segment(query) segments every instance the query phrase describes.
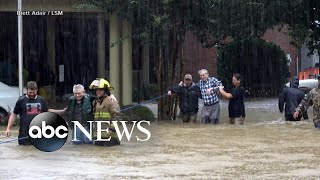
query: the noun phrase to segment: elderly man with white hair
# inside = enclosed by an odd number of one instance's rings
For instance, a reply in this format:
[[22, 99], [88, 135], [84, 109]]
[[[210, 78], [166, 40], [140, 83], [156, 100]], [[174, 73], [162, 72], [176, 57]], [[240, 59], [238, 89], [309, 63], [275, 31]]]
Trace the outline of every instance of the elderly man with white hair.
[[219, 86], [222, 86], [221, 82], [217, 80], [217, 79], [213, 77], [209, 77], [209, 73], [206, 69], [202, 69], [198, 71], [198, 72], [200, 76], [200, 80], [198, 84], [199, 85], [204, 104], [202, 111], [202, 122], [204, 123], [208, 123], [219, 124], [220, 112], [219, 100], [217, 94], [219, 91]]
[[[67, 113], [68, 119], [69, 125], [71, 121], [78, 121], [86, 130], [88, 133], [90, 130], [90, 125], [87, 121], [93, 121], [93, 109], [91, 101], [96, 97], [90, 96], [91, 95], [85, 93], [85, 91], [84, 86], [80, 84], [77, 84], [73, 86], [73, 93], [74, 95], [69, 98], [69, 102], [67, 107], [61, 110], [50, 109], [47, 111], [52, 112], [53, 112], [61, 115], [65, 113]], [[92, 141], [80, 130], [78, 126], [76, 126], [76, 129], [73, 129], [72, 136], [72, 144], [92, 144]], [[117, 100], [112, 93], [108, 98], [111, 101], [117, 101]], [[69, 127], [73, 128], [73, 124]]]
[[[73, 93], [74, 95], [69, 98], [69, 102], [67, 108], [60, 110], [49, 109], [50, 112], [54, 112], [60, 114], [67, 113], [69, 121], [69, 122], [74, 121], [78, 121], [89, 133], [90, 127], [88, 121], [93, 120], [92, 109], [91, 101], [90, 100], [90, 96], [87, 94], [85, 94], [85, 90], [83, 85], [79, 84], [77, 84], [73, 86]], [[84, 134], [77, 126], [76, 129], [73, 129], [72, 136], [72, 143], [75, 144], [92, 144], [92, 141], [87, 137]], [[76, 134], [76, 137], [73, 136]], [[72, 124], [71, 127], [73, 127]]]

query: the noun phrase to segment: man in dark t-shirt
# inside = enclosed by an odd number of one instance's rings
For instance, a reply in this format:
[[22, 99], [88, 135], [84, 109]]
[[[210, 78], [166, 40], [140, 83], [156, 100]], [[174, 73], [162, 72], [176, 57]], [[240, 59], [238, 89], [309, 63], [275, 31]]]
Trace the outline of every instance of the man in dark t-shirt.
[[32, 81], [31, 81], [27, 83], [27, 94], [20, 97], [19, 98], [9, 119], [8, 124], [6, 131], [6, 136], [9, 137], [11, 129], [16, 119], [17, 115], [19, 115], [20, 119], [20, 126], [18, 138], [20, 139], [18, 141], [19, 145], [29, 145], [31, 144], [29, 138], [23, 138], [30, 136], [28, 135], [29, 127], [30, 123], [35, 116], [43, 112], [47, 112], [48, 110], [45, 100], [40, 96], [37, 95], [37, 90], [38, 90], [36, 82]]
[[231, 94], [233, 98], [230, 99], [228, 108], [229, 112], [229, 118], [236, 118], [240, 117], [245, 118], [245, 114], [244, 99], [245, 89], [241, 86], [239, 87], [234, 88], [231, 90]]
[[223, 90], [223, 86], [219, 86], [219, 90], [222, 96], [225, 98], [230, 100], [228, 108], [229, 112], [230, 124], [233, 124], [238, 123], [241, 125], [243, 124], [245, 116], [245, 111], [244, 100], [245, 90], [242, 86], [241, 84], [243, 80], [242, 76], [239, 74], [237, 73], [233, 75], [232, 82], [235, 87], [231, 90], [231, 93], [228, 93]]

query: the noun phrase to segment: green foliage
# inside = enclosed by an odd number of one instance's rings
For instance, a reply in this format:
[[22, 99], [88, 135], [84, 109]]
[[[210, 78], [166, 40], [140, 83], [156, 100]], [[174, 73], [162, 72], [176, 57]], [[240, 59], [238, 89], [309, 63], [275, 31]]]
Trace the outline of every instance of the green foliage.
[[[153, 57], [152, 60], [156, 62], [156, 68], [159, 94], [162, 94], [169, 84], [176, 81], [180, 78], [174, 74], [174, 70], [179, 69], [179, 63], [177, 63], [178, 53], [182, 51], [182, 45], [186, 31], [191, 31], [196, 35], [204, 47], [222, 47], [232, 39], [236, 41], [252, 38], [259, 38], [268, 28], [280, 27], [285, 24], [289, 25], [289, 34], [292, 35], [292, 44], [299, 47], [307, 37], [307, 44], [312, 53], [316, 49], [320, 50], [320, 26], [314, 25], [315, 20], [319, 20], [319, 5], [318, 1], [312, 0], [292, 0], [288, 1], [274, 0], [165, 0], [107, 0], [101, 1], [93, 0], [89, 0], [87, 4], [81, 4], [76, 7], [81, 8], [97, 8], [106, 12], [127, 20], [132, 26], [132, 35], [124, 35], [116, 42], [111, 43], [110, 49], [114, 45], [129, 37], [136, 38], [137, 42], [142, 44], [149, 43]], [[267, 55], [264, 51], [265, 58], [255, 54], [254, 57], [257, 57], [268, 60], [268, 73], [273, 73], [278, 75], [282, 78], [283, 74], [278, 74], [277, 68], [272, 68], [273, 60], [269, 60], [274, 54]], [[167, 103], [160, 98], [158, 118], [163, 119], [169, 118], [163, 115]], [[288, 68], [283, 65], [279, 66], [278, 60], [274, 66]], [[255, 65], [261, 61], [254, 60], [251, 66]], [[274, 83], [271, 85], [277, 88], [279, 84]], [[271, 47], [270, 52], [278, 54]], [[271, 89], [271, 87], [265, 87], [265, 89]], [[286, 57], [281, 55], [281, 59]], [[255, 85], [251, 85], [254, 90]], [[248, 55], [249, 59], [253, 57]], [[282, 82], [280, 78], [279, 83]], [[249, 71], [244, 69], [245, 72]]]
[[192, 17], [192, 28], [205, 47], [209, 47], [223, 45], [227, 37], [230, 37], [234, 39], [243, 39], [262, 36], [267, 29], [272, 27], [281, 23], [278, 17], [281, 16], [281, 12], [287, 3], [282, 3], [276, 0], [267, 1], [263, 0], [232, 0], [228, 1], [218, 0], [209, 0], [205, 1], [200, 1], [194, 5], [193, 12], [192, 14], [199, 14]]
[[[7, 126], [8, 125], [8, 121], [9, 117], [4, 117], [0, 116], [0, 126], [3, 125], [3, 126]], [[15, 123], [14, 122], [13, 126], [19, 126], [20, 124], [20, 119], [21, 118], [17, 117]]]
[[14, 125], [15, 126], [20, 126], [20, 119], [21, 118], [17, 117], [15, 122]]
[[137, 99], [142, 100], [149, 100], [156, 97], [157, 95], [158, 97], [158, 89], [157, 84], [145, 84], [142, 89], [139, 90], [135, 88], [133, 91], [133, 100], [136, 102], [139, 100]]
[[290, 35], [292, 35], [292, 43], [300, 45], [307, 38], [308, 42], [307, 44], [311, 51], [316, 50], [320, 50], [320, 35], [320, 26], [315, 23], [316, 20], [320, 21], [320, 3], [315, 0], [292, 0], [288, 1], [274, 0], [200, 0], [154, 0], [150, 1], [142, 0], [106, 0], [102, 1], [92, 0], [85, 4], [80, 4], [73, 6], [76, 8], [97, 8], [126, 19], [135, 27], [133, 37], [142, 39], [142, 41], [151, 41], [148, 43], [155, 43], [152, 39], [153, 35], [160, 36], [159, 32], [163, 31], [167, 32], [175, 27], [181, 34], [189, 30], [195, 33], [205, 47], [209, 47], [223, 45], [227, 37], [240, 40], [255, 37], [260, 37], [268, 29], [277, 26], [287, 24], [289, 25]]
[[314, 53], [314, 50], [320, 50], [320, 5], [319, 1], [313, 0], [292, 0], [288, 1], [270, 0], [224, 0], [204, 0], [202, 1], [191, 1], [191, 14], [188, 18], [190, 29], [194, 32], [205, 47], [210, 47], [224, 45], [226, 38], [229, 37], [238, 40], [256, 37], [261, 37], [266, 30], [278, 26], [289, 25], [289, 30], [293, 45], [300, 48], [302, 43], [306, 40], [308, 48]]
[[320, 18], [320, 5], [319, 1], [313, 0], [295, 0], [286, 2], [290, 4], [283, 13], [285, 14], [284, 19], [283, 17], [282, 22], [289, 25], [289, 33], [292, 40], [291, 43], [297, 47], [301, 47], [304, 42], [305, 42], [310, 51], [309, 55], [317, 52], [315, 51], [320, 51], [320, 22], [319, 24]]
[[8, 122], [8, 119], [6, 118], [4, 118], [0, 116], [0, 127], [2, 125], [7, 126]]
[[293, 27], [289, 27], [289, 34], [291, 39], [290, 44], [298, 48], [301, 48], [302, 46], [306, 41], [308, 36], [310, 36], [310, 33], [306, 27], [301, 25], [294, 25]]
[[224, 47], [219, 52], [217, 62], [217, 68], [218, 78], [223, 80], [221, 81], [228, 90], [232, 87], [232, 82], [231, 80], [234, 73], [240, 73], [244, 79], [244, 86], [250, 91], [252, 96], [277, 96], [282, 89], [286, 79], [289, 75], [286, 56], [279, 46], [269, 42], [256, 38], [252, 39], [248, 39], [232, 42]]
[[[153, 113], [148, 107], [144, 106], [137, 106], [133, 108], [123, 112], [123, 120], [130, 121], [139, 121], [143, 120], [152, 121], [150, 122], [155, 121], [155, 117]], [[129, 108], [136, 105], [133, 104], [131, 105], [127, 105], [122, 108], [123, 109]]]
[[148, 85], [144, 85], [143, 91], [144, 95], [144, 100], [148, 100], [156, 97], [158, 93], [158, 88], [156, 84], [146, 84]]
[[154, 44], [159, 45], [166, 46], [166, 44], [159, 41], [154, 37], [160, 38], [163, 33], [167, 33], [174, 27], [183, 36], [189, 26], [188, 21], [190, 14], [192, 6], [192, 0], [158, 0], [154, 1], [136, 0], [107, 0], [103, 1], [89, 0], [87, 3], [75, 5], [74, 8], [95, 8], [103, 10], [111, 14], [114, 14], [121, 18], [126, 19], [129, 23], [133, 25], [133, 35], [130, 37], [139, 39], [143, 43], [147, 42], [150, 44]]

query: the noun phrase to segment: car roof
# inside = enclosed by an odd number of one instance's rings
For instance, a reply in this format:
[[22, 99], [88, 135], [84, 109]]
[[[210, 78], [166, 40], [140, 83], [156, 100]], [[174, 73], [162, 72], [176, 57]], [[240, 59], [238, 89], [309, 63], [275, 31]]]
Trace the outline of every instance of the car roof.
[[315, 88], [318, 86], [318, 80], [316, 79], [307, 79], [303, 80], [299, 80], [299, 87], [302, 87]]
[[0, 83], [0, 89], [10, 89], [11, 87], [1, 82]]
[[[312, 89], [317, 87], [318, 85], [318, 80], [316, 79], [305, 79], [303, 80], [299, 80], [299, 88], [304, 88], [302, 87]], [[286, 86], [288, 87], [290, 86], [290, 82], [286, 83]]]

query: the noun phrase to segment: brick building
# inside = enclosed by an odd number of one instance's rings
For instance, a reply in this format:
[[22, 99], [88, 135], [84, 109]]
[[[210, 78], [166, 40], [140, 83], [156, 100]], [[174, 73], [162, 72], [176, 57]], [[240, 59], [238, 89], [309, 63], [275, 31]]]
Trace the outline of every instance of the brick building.
[[[208, 69], [210, 75], [217, 76], [216, 61], [218, 50], [215, 48], [203, 48], [201, 44], [197, 39], [198, 38], [191, 33], [189, 31], [186, 35], [185, 41], [183, 45], [183, 57], [186, 61], [184, 67], [184, 72], [192, 74], [197, 81], [199, 78], [197, 74], [198, 70], [203, 68]], [[290, 41], [288, 33], [288, 27], [284, 27], [278, 32], [278, 28], [270, 29], [266, 31], [262, 38], [263, 39], [270, 42], [274, 42], [275, 44], [279, 45], [286, 55], [291, 62], [288, 64], [291, 75], [297, 75], [297, 62], [298, 54], [299, 50], [291, 45], [290, 46]]]

